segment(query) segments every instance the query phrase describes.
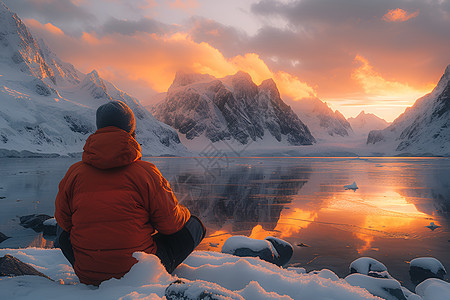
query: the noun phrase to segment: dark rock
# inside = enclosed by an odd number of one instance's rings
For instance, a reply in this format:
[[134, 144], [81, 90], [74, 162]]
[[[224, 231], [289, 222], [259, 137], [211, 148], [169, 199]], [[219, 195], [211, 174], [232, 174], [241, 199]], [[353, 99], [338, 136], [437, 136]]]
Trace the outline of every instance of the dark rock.
[[50, 278], [29, 265], [10, 255], [6, 255], [0, 258], [0, 276], [8, 276], [12, 277], [16, 276], [31, 275], [44, 277], [50, 280]]
[[265, 248], [261, 250], [257, 251], [255, 251], [249, 248], [243, 247], [235, 249], [234, 253], [232, 253], [233, 255], [243, 257], [258, 257], [262, 260], [275, 264], [278, 259], [270, 249], [271, 248]]
[[1, 232], [0, 233], [0, 243], [1, 243], [5, 240], [9, 238], [11, 238], [5, 235]]
[[167, 287], [165, 291], [165, 295], [166, 299], [171, 300], [207, 300], [221, 300], [225, 299], [236, 300], [244, 300], [244, 298], [238, 294], [222, 287], [214, 283], [209, 282], [201, 281], [186, 282], [182, 280], [176, 280]]
[[369, 271], [367, 275], [373, 277], [378, 278], [393, 279], [393, 277], [386, 271], [379, 272], [373, 271]]
[[30, 228], [34, 230], [36, 232], [41, 232], [45, 229], [44, 228], [43, 222], [53, 217], [43, 214], [35, 215], [37, 214], [31, 214], [33, 215], [28, 215], [20, 217], [20, 225], [26, 228]]
[[272, 243], [272, 244], [277, 251], [279, 255], [279, 257], [275, 259], [275, 264], [279, 265], [277, 266], [282, 266], [288, 263], [292, 256], [294, 251], [293, 246], [289, 243], [283, 240], [273, 237], [266, 237], [265, 240], [267, 240]]
[[446, 270], [440, 262], [440, 261], [434, 258], [430, 257], [424, 257], [418, 258], [412, 260], [410, 264], [409, 272], [411, 281], [414, 285], [417, 285], [425, 280], [429, 278], [437, 278], [443, 280], [446, 274]]
[[48, 224], [48, 223], [44, 221], [43, 224], [43, 234], [46, 235], [56, 235], [57, 233], [57, 225], [55, 221], [55, 224]]

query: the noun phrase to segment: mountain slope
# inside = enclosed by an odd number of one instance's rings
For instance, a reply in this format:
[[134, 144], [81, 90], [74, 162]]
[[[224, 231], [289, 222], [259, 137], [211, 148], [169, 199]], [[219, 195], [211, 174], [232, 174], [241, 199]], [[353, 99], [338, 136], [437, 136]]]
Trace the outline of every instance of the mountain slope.
[[443, 155], [450, 156], [450, 65], [449, 65], [434, 90], [430, 93], [417, 100], [412, 107], [407, 108], [404, 113], [394, 120], [392, 124], [383, 130], [376, 130], [369, 133], [367, 140], [367, 144], [372, 144], [383, 147], [389, 146], [398, 153], [406, 152], [414, 154], [418, 154], [431, 153], [437, 155]]
[[296, 101], [292, 101], [291, 106], [294, 111], [305, 124], [306, 124], [315, 138], [322, 140], [328, 140], [332, 137], [345, 137], [352, 133], [352, 127], [343, 115], [337, 110], [334, 112], [328, 105], [317, 98], [309, 98]]
[[221, 79], [217, 79], [209, 75], [199, 74], [191, 74], [178, 72], [164, 100], [153, 108], [154, 115], [159, 120], [175, 128], [190, 141], [199, 138], [205, 138], [211, 142], [228, 141], [236, 142], [241, 145], [246, 145], [254, 141], [259, 142], [269, 140], [274, 143], [283, 143], [289, 145], [310, 145], [316, 141], [308, 129], [291, 109], [282, 101], [275, 83], [272, 79], [265, 80], [260, 86], [254, 84], [249, 74], [242, 72]]
[[361, 111], [356, 118], [352, 118], [354, 117], [348, 118], [348, 122], [349, 122], [355, 134], [367, 136], [368, 133], [373, 130], [381, 130], [385, 128], [390, 125], [390, 123], [379, 117], [374, 114], [368, 113]]
[[95, 112], [98, 106], [112, 99], [124, 101], [135, 113], [137, 126], [136, 133], [137, 140], [142, 144], [143, 153], [156, 155], [185, 153], [186, 149], [180, 142], [177, 134], [172, 128], [158, 121], [132, 97], [101, 78], [95, 70], [88, 74], [81, 73], [70, 64], [62, 61], [48, 48], [42, 40], [37, 41], [17, 15], [12, 12], [0, 1], [0, 104], [2, 108], [0, 112], [0, 145], [3, 155], [11, 155], [12, 151], [28, 151], [36, 153], [48, 153], [67, 154], [73, 152], [81, 152], [87, 136], [95, 131]]

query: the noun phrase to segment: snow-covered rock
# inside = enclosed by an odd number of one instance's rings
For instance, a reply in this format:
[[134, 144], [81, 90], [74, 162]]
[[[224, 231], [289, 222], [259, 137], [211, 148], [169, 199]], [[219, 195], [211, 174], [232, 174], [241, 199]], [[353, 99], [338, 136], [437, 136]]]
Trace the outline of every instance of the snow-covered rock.
[[21, 261], [13, 256], [7, 254], [0, 258], [0, 276], [25, 276], [23, 275], [40, 276], [49, 279], [48, 277], [31, 266]]
[[413, 106], [406, 109], [404, 113], [394, 120], [392, 124], [383, 130], [376, 130], [369, 133], [367, 140], [367, 144], [372, 146], [375, 151], [379, 150], [382, 152], [390, 151], [394, 154], [406, 153], [417, 154], [415, 155], [429, 153], [436, 155], [441, 155], [450, 156], [450, 64], [446, 69], [438, 84], [431, 93], [424, 96], [416, 101]]
[[385, 265], [375, 259], [368, 257], [360, 257], [352, 262], [350, 265], [350, 273], [358, 273], [366, 275], [371, 271], [380, 272], [387, 271], [387, 269]]
[[263, 260], [273, 263], [279, 266], [282, 266], [289, 262], [293, 254], [293, 248], [291, 244], [281, 239], [269, 236], [262, 240], [254, 239], [243, 236], [232, 236], [226, 240], [221, 250], [222, 253], [226, 253], [242, 257], [258, 257]]
[[316, 141], [308, 129], [292, 110], [281, 98], [275, 83], [272, 79], [265, 80], [258, 86], [254, 84], [249, 74], [240, 71], [234, 75], [219, 79], [203, 74], [189, 74], [178, 72], [173, 83], [169, 89], [165, 100], [153, 108], [154, 115], [159, 120], [175, 128], [188, 140], [194, 140], [202, 138], [213, 143], [221, 141], [235, 142], [241, 145], [268, 140], [275, 143], [280, 143], [288, 145], [310, 145]]
[[141, 145], [143, 153], [148, 155], [177, 154], [186, 153], [186, 149], [181, 143], [175, 130], [157, 120], [132, 97], [101, 78], [95, 70], [88, 74], [81, 73], [70, 64], [62, 61], [50, 50], [43, 40], [37, 41], [18, 16], [10, 10], [0, 1], [0, 104], [2, 108], [0, 112], [0, 147], [2, 156], [16, 156], [17, 152], [22, 153], [29, 151], [30, 155], [55, 153], [64, 155], [80, 152], [89, 134], [95, 132], [95, 112], [97, 107], [112, 99], [125, 102], [133, 111], [136, 117], [136, 138]]
[[366, 113], [363, 109], [356, 118], [351, 117], [347, 119], [353, 130], [354, 134], [360, 135], [367, 136], [370, 131], [375, 130], [381, 130], [387, 127], [390, 123], [372, 113]]
[[444, 281], [439, 279], [431, 278], [424, 281], [417, 286], [415, 290], [418, 295], [427, 300], [437, 300], [450, 299], [450, 283]]
[[348, 275], [345, 279], [350, 285], [354, 286], [358, 286], [365, 289], [369, 291], [372, 295], [380, 297], [387, 300], [407, 300], [403, 292], [402, 288], [400, 284], [397, 280], [393, 279], [377, 278], [370, 276], [356, 273]]
[[227, 239], [222, 247], [221, 252], [241, 257], [258, 257], [263, 260], [273, 263], [279, 259], [279, 254], [271, 242], [267, 240], [262, 240], [254, 239], [243, 236], [232, 236]]
[[287, 264], [290, 260], [293, 254], [294, 250], [293, 246], [288, 242], [281, 239], [274, 237], [270, 236], [265, 238], [265, 240], [269, 241], [274, 247], [279, 255], [277, 260], [275, 260], [275, 263], [280, 266]]
[[351, 124], [346, 119], [338, 110], [334, 111], [324, 102], [317, 98], [306, 98], [298, 101], [291, 101], [290, 104], [293, 110], [308, 127], [315, 138], [319, 141], [330, 140], [330, 137], [347, 137], [353, 133]]
[[165, 295], [168, 300], [181, 300], [179, 299], [188, 300], [206, 299], [211, 300], [222, 300], [226, 299], [233, 300], [244, 300], [244, 298], [240, 295], [224, 288], [214, 283], [203, 281], [190, 281], [176, 280], [167, 287], [165, 291]]
[[411, 260], [410, 265], [409, 272], [412, 283], [416, 285], [425, 280], [429, 278], [434, 278], [443, 279], [447, 272], [441, 262], [435, 258], [431, 257], [422, 257]]

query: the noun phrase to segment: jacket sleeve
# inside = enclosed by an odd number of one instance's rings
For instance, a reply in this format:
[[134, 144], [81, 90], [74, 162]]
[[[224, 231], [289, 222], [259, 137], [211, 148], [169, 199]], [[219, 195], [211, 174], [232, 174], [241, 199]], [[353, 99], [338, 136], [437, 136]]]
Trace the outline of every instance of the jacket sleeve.
[[149, 199], [150, 221], [154, 228], [159, 232], [166, 235], [175, 233], [181, 229], [191, 216], [189, 210], [183, 205], [179, 204], [168, 182], [161, 174], [157, 168], [153, 165], [153, 185], [153, 192], [148, 193], [151, 199]]
[[59, 190], [55, 202], [55, 217], [59, 226], [65, 231], [70, 232], [72, 225], [72, 215], [71, 206], [72, 196], [71, 187], [72, 185], [69, 179], [73, 170], [73, 165], [67, 172], [63, 179], [61, 181], [59, 185]]

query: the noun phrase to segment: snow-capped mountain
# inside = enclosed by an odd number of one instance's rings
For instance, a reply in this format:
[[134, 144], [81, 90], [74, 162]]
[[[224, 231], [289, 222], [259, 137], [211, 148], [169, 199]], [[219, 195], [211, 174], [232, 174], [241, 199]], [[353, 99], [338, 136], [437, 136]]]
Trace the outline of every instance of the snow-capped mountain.
[[290, 103], [293, 110], [306, 125], [307, 125], [314, 137], [321, 140], [328, 140], [332, 137], [345, 137], [352, 133], [352, 127], [343, 115], [338, 110], [334, 111], [325, 103], [317, 98], [308, 98], [297, 101], [293, 101]]
[[142, 145], [143, 153], [156, 155], [184, 153], [186, 149], [181, 143], [175, 130], [157, 120], [132, 97], [101, 78], [95, 70], [88, 74], [81, 73], [70, 64], [62, 61], [48, 48], [42, 40], [36, 40], [18, 16], [11, 12], [0, 0], [0, 148], [3, 155], [11, 155], [12, 151], [28, 151], [36, 153], [48, 153], [67, 154], [73, 152], [81, 152], [87, 136], [95, 131], [95, 112], [98, 106], [113, 99], [124, 101], [134, 112], [136, 119], [136, 138]]
[[265, 80], [258, 86], [254, 84], [249, 74], [242, 72], [219, 79], [209, 75], [178, 72], [164, 100], [153, 108], [154, 115], [159, 120], [177, 129], [187, 140], [206, 139], [213, 142], [224, 141], [235, 142], [240, 145], [246, 145], [253, 141], [289, 145], [310, 145], [316, 141], [309, 130], [292, 110], [280, 97], [276, 84], [272, 79]]
[[398, 153], [405, 153], [420, 154], [431, 153], [437, 155], [443, 155], [450, 156], [450, 64], [446, 69], [444, 74], [437, 85], [432, 92], [416, 100], [413, 106], [406, 109], [404, 113], [394, 120], [392, 124], [383, 130], [379, 130], [371, 131], [368, 136], [367, 144], [386, 148], [391, 148]]
[[381, 130], [385, 128], [390, 125], [390, 123], [372, 113], [365, 113], [364, 110], [359, 113], [357, 117], [353, 118], [353, 117], [348, 118], [347, 120], [350, 124], [355, 134], [367, 136], [370, 131], [375, 130]]

